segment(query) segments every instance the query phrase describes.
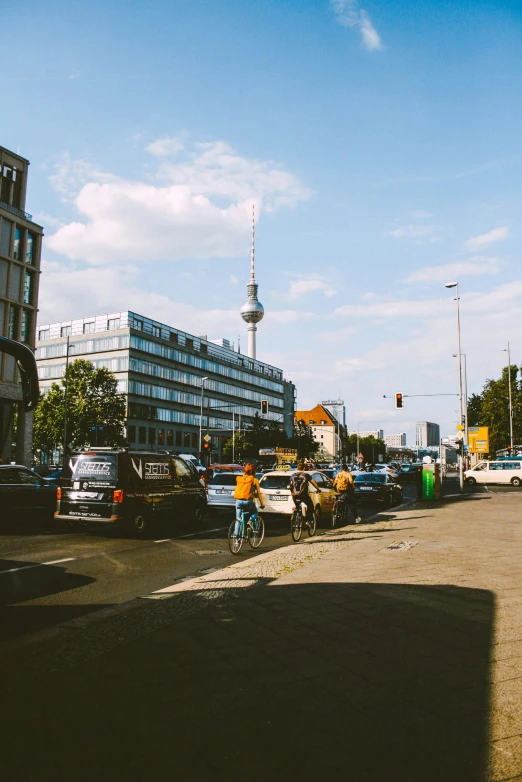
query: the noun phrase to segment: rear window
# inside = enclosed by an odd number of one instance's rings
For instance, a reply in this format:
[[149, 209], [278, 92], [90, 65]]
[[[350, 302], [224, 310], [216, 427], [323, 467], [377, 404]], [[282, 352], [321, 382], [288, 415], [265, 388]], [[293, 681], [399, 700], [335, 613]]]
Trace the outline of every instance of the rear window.
[[357, 483], [369, 482], [374, 483], [386, 483], [386, 475], [381, 475], [373, 473], [364, 473], [356, 476], [355, 481]]
[[61, 477], [74, 483], [81, 482], [82, 488], [93, 487], [112, 487], [116, 485], [118, 475], [117, 472], [117, 456], [115, 455], [93, 453], [93, 454], [72, 455], [64, 469]]
[[269, 490], [272, 489], [290, 489], [290, 484], [291, 476], [290, 475], [286, 476], [266, 476], [261, 480], [260, 485], [261, 488]]
[[209, 483], [210, 486], [217, 486], [215, 485], [224, 486], [236, 486], [236, 479], [239, 474], [229, 473], [221, 473], [214, 476]]

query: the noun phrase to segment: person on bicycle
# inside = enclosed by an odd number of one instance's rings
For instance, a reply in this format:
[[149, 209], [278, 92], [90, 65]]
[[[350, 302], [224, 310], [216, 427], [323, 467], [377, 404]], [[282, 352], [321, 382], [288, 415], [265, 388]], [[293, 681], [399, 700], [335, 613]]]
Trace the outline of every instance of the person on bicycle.
[[236, 488], [234, 494], [236, 501], [236, 523], [235, 534], [239, 534], [239, 524], [242, 518], [242, 514], [245, 510], [250, 513], [250, 520], [255, 523], [257, 519], [257, 506], [254, 500], [256, 496], [259, 500], [261, 508], [264, 508], [259, 482], [255, 475], [255, 468], [253, 463], [246, 463], [244, 469], [244, 475], [236, 477]]
[[305, 503], [307, 509], [306, 514], [309, 519], [313, 517], [314, 509], [313, 501], [309, 494], [309, 485], [313, 485], [320, 494], [321, 489], [308, 473], [304, 471], [306, 465], [302, 461], [297, 464], [297, 472], [293, 475], [290, 485], [295, 508], [299, 508], [299, 503]]
[[334, 485], [336, 489], [340, 494], [346, 504], [350, 509], [353, 514], [356, 524], [360, 523], [361, 519], [357, 514], [354, 479], [346, 464], [342, 464], [340, 472], [337, 475], [334, 481]]

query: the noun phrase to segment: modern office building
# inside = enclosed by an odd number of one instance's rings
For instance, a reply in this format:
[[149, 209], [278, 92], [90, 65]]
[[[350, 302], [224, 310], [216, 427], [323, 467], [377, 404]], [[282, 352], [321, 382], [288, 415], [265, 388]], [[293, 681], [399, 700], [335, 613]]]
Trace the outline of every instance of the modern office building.
[[328, 461], [335, 458], [338, 458], [343, 451], [343, 444], [346, 434], [344, 427], [323, 404], [317, 404], [313, 409], [306, 411], [296, 411], [295, 416], [297, 421], [301, 420], [309, 427], [314, 439], [319, 445], [317, 455], [320, 460]]
[[440, 428], [438, 424], [425, 421], [416, 422], [416, 446], [423, 447], [440, 446]]
[[[32, 221], [32, 216], [25, 211], [29, 161], [0, 146], [0, 335], [23, 343], [34, 349], [41, 248], [43, 229]], [[16, 404], [22, 397], [18, 372], [13, 357], [0, 353], [0, 456], [3, 462], [15, 461], [29, 466], [32, 458], [32, 413], [26, 413]], [[18, 412], [16, 434], [13, 436], [14, 411]]]
[[372, 437], [376, 439], [383, 439], [384, 435], [383, 430], [379, 429], [374, 430], [364, 430], [366, 431], [361, 430], [350, 433], [352, 434], [359, 435], [360, 438]]
[[326, 410], [334, 416], [336, 420], [346, 427], [346, 412], [344, 400], [338, 399], [336, 400], [326, 400], [321, 402], [322, 406], [326, 408]]
[[65, 369], [66, 341], [70, 338], [70, 361], [80, 357], [89, 360], [97, 367], [104, 366], [116, 375], [119, 391], [127, 396], [126, 438], [131, 448], [167, 449], [173, 452], [199, 454], [200, 422], [203, 436], [211, 436], [213, 460], [221, 459], [222, 445], [233, 433], [251, 426], [256, 413], [261, 414], [261, 400], [268, 400], [268, 419], [280, 422], [290, 436], [293, 431], [295, 386], [284, 378], [282, 370], [241, 354], [230, 348], [225, 340], [209, 340], [205, 337], [197, 337], [132, 312], [127, 311], [38, 326], [37, 357], [42, 392], [63, 377]]
[[399, 434], [385, 434], [383, 438], [387, 448], [398, 448], [406, 446], [406, 433], [401, 433]]

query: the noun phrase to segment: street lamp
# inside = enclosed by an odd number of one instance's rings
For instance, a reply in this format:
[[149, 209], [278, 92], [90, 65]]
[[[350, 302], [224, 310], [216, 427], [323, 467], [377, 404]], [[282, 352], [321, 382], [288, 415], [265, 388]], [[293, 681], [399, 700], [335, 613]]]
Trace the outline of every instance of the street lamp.
[[64, 384], [64, 410], [63, 433], [63, 467], [65, 468], [67, 448], [67, 426], [68, 404], [68, 374], [69, 352], [70, 348], [74, 348], [75, 344], [70, 344], [70, 337], [67, 335], [66, 350], [65, 381]]
[[[464, 359], [464, 399], [465, 421], [465, 441], [466, 445], [469, 445], [468, 436], [468, 397], [467, 374], [467, 355], [462, 352], [462, 356]], [[453, 354], [453, 357], [457, 357], [459, 354]]]
[[508, 352], [508, 372], [509, 394], [509, 408], [510, 430], [510, 455], [514, 455], [513, 451], [514, 447], [513, 424], [512, 392], [511, 385], [511, 373], [510, 369], [511, 365], [510, 354], [510, 344], [508, 341], [508, 345], [507, 349], [503, 349], [502, 352]]
[[[459, 282], [454, 282], [446, 283], [445, 287], [449, 289], [456, 288], [457, 320], [458, 354], [457, 352], [458, 362], [459, 396], [459, 425], [462, 426], [463, 413], [462, 382], [461, 345], [460, 311], [459, 300], [460, 302], [459, 291]], [[459, 463], [459, 479], [460, 489], [462, 492], [463, 486], [463, 458], [460, 454]]]
[[209, 379], [207, 375], [206, 377], [201, 378], [201, 387], [200, 410], [200, 415], [199, 438], [199, 451], [198, 458], [202, 457], [201, 456], [202, 444], [202, 431], [203, 409], [203, 403], [204, 385], [205, 381]]

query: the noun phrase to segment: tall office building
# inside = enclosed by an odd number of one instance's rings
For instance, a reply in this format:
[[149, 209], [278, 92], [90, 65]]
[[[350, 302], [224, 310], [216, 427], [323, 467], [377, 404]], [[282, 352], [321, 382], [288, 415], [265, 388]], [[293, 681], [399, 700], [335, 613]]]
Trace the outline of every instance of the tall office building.
[[330, 413], [332, 414], [339, 423], [345, 427], [346, 425], [346, 417], [345, 404], [343, 400], [339, 399], [335, 400], [326, 400], [321, 402], [322, 406]]
[[[284, 378], [282, 370], [234, 351], [225, 340], [210, 341], [203, 337], [197, 337], [132, 312], [125, 311], [111, 314], [38, 326], [37, 357], [40, 382], [42, 391], [63, 377], [65, 369], [66, 339], [70, 337], [70, 361], [80, 357], [89, 360], [97, 367], [104, 366], [116, 375], [120, 392], [125, 394], [127, 403], [126, 437], [130, 448], [168, 449], [173, 452], [199, 454], [200, 420], [203, 435], [210, 435], [213, 459], [220, 459], [224, 442], [231, 437], [233, 431], [243, 430], [251, 425], [256, 413], [261, 414], [261, 400], [268, 400], [268, 419], [279, 422], [291, 436], [293, 430], [295, 386]], [[200, 415], [203, 400], [202, 422]]]
[[440, 428], [438, 424], [425, 421], [416, 422], [416, 446], [424, 447], [440, 446]]
[[[43, 230], [25, 210], [29, 161], [0, 146], [0, 335], [23, 343], [33, 349], [35, 344], [35, 324], [37, 308], [41, 245]], [[19, 375], [14, 359], [10, 356], [0, 353], [0, 456], [3, 462], [14, 461], [28, 465], [32, 462], [32, 413], [27, 413], [16, 404], [22, 397]], [[18, 412], [15, 446], [13, 451], [13, 416], [18, 406]]]
[[388, 448], [398, 448], [406, 446], [406, 433], [402, 433], [398, 434], [385, 434], [383, 438], [385, 443]]
[[353, 435], [357, 435], [361, 438], [373, 437], [375, 439], [383, 439], [384, 434], [382, 429], [378, 429], [374, 430], [361, 430], [349, 433]]

